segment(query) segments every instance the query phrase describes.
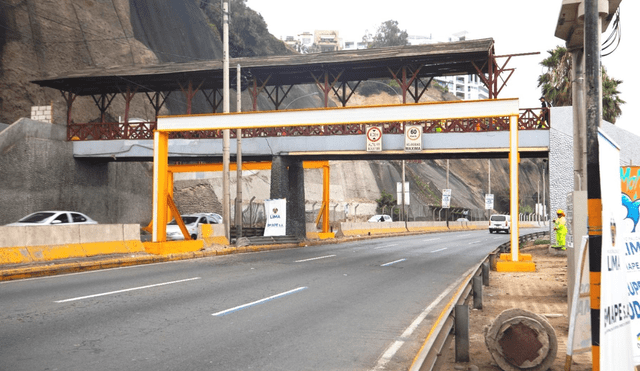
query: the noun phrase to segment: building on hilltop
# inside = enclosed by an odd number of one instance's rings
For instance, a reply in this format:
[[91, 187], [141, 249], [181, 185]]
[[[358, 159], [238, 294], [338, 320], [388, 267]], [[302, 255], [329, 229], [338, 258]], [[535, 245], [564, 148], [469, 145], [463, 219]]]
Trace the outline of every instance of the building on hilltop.
[[316, 30], [314, 33], [314, 43], [317, 47], [319, 52], [330, 52], [337, 51], [341, 49], [341, 45], [339, 35], [339, 31], [335, 30]]
[[[338, 30], [315, 30], [313, 34], [309, 32], [304, 32], [295, 36], [286, 36], [283, 41], [297, 51], [304, 54], [310, 53], [329, 52], [341, 50], [359, 50], [367, 48], [367, 43], [363, 41], [347, 40], [340, 39]], [[489, 98], [489, 91], [480, 78], [474, 74], [459, 76], [441, 76], [433, 79], [444, 87], [451, 93], [464, 100], [477, 100]], [[463, 31], [450, 35], [437, 37], [432, 34], [427, 36], [421, 35], [408, 35], [409, 45], [418, 45], [431, 44], [443, 42], [449, 42], [464, 41], [468, 39], [468, 32]]]
[[342, 49], [345, 50], [356, 50], [367, 49], [367, 43], [363, 41], [344, 41], [343, 44]]
[[306, 31], [296, 36], [286, 36], [283, 40], [284, 42], [295, 50], [303, 54], [312, 53], [329, 52], [342, 50], [341, 40], [339, 37], [339, 31], [333, 30], [316, 30], [313, 34]]
[[[489, 91], [480, 78], [474, 74], [461, 76], [443, 76], [434, 78], [440, 85], [448, 89], [449, 92], [464, 100], [476, 100], [489, 98]], [[437, 43], [442, 42], [449, 42], [464, 41], [468, 39], [468, 31], [462, 31], [445, 37], [434, 37], [432, 33], [429, 36], [409, 35], [408, 40], [410, 45], [420, 45]]]

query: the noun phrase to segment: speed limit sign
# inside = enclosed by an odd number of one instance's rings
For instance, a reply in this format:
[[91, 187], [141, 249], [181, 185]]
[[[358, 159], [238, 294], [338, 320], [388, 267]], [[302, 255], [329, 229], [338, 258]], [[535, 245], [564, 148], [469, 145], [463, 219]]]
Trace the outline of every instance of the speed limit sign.
[[366, 128], [367, 146], [367, 151], [382, 151], [382, 128], [378, 126], [370, 126]]
[[405, 125], [405, 151], [422, 151], [422, 126], [418, 125]]

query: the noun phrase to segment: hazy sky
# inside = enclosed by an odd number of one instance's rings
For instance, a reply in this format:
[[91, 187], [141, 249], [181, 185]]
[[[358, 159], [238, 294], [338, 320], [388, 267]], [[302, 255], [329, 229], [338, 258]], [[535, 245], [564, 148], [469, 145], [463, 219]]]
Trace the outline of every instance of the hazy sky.
[[[247, 0], [247, 5], [263, 16], [271, 33], [277, 37], [298, 34], [305, 31], [336, 29], [344, 40], [361, 40], [366, 31], [373, 33], [380, 24], [388, 20], [398, 21], [399, 27], [410, 35], [431, 35], [445, 37], [465, 30], [471, 38], [494, 38], [496, 55], [540, 52], [540, 55], [513, 57], [506, 67], [517, 69], [500, 95], [500, 98], [520, 98], [520, 108], [539, 107], [540, 90], [537, 86], [537, 78], [544, 71], [538, 63], [549, 55], [547, 51], [566, 43], [554, 36], [562, 0], [483, 0], [456, 0], [440, 1], [410, 0], [400, 1], [326, 0], [315, 2], [302, 2], [298, 0]], [[619, 47], [612, 55], [602, 58], [602, 62], [611, 77], [622, 80], [620, 97], [627, 102], [622, 107], [623, 114], [615, 124], [640, 135], [640, 73], [632, 71], [632, 66], [638, 63], [637, 39], [640, 35], [640, 0], [622, 0], [620, 7], [622, 38]], [[609, 29], [602, 36], [602, 42], [607, 38]]]

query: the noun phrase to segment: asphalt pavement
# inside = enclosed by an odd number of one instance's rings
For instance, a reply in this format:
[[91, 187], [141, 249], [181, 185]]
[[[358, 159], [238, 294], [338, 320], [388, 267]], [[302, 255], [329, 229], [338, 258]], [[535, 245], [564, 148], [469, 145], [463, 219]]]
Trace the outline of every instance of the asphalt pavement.
[[[86, 269], [121, 264], [111, 269], [0, 283], [1, 302], [0, 369], [9, 370], [57, 368], [69, 370], [106, 367], [141, 370], [176, 369], [250, 369], [273, 370], [287, 369], [366, 370], [376, 368], [381, 355], [398, 342], [405, 344], [380, 369], [397, 369], [412, 361], [439, 309], [431, 304], [455, 285], [456, 281], [496, 246], [508, 239], [508, 235], [490, 235], [486, 230], [370, 239], [285, 249], [264, 253], [213, 256], [213, 252], [202, 251], [197, 254], [163, 257], [169, 264], [145, 255], [111, 257], [107, 260], [65, 262], [72, 270], [83, 264]], [[19, 268], [32, 272], [63, 272], [63, 263], [50, 266], [13, 268], [15, 278]], [[410, 337], [405, 335], [407, 327], [425, 312], [429, 307], [425, 322]], [[142, 261], [148, 264], [128, 268], [123, 265]]]

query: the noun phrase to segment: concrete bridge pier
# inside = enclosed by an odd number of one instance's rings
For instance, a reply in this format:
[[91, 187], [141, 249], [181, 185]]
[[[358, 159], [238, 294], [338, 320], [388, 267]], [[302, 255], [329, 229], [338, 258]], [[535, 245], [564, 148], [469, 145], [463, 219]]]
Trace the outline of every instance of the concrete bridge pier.
[[304, 174], [303, 161], [288, 157], [277, 155], [272, 158], [271, 176], [270, 199], [286, 198], [286, 212], [287, 216], [286, 235], [295, 236], [303, 240], [306, 236], [305, 209]]

